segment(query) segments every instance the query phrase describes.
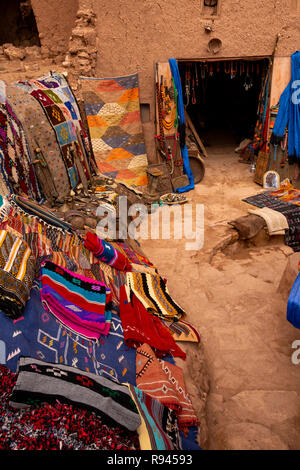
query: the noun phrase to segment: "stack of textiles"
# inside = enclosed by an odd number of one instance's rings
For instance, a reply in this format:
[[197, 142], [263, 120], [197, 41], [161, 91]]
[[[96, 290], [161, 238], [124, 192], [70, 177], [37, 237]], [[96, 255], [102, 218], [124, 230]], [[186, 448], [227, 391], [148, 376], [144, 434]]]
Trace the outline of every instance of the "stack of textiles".
[[290, 247], [296, 252], [300, 251], [300, 217], [299, 194], [292, 189], [290, 187], [288, 191], [282, 189], [272, 192], [268, 191], [243, 199], [243, 201], [260, 208], [267, 207], [279, 212], [285, 216], [288, 226], [288, 230], [285, 231], [285, 244]]
[[[55, 133], [57, 141], [61, 151], [61, 156], [67, 170], [70, 187], [75, 188], [80, 182], [84, 184], [91, 176], [94, 171], [93, 166], [94, 162], [90, 151], [88, 137], [83, 126], [78, 105], [66, 78], [63, 74], [51, 73], [42, 77], [24, 82], [18, 82], [14, 85], [34, 97], [43, 109], [44, 113]], [[39, 139], [43, 140], [43, 134]]]
[[125, 342], [131, 347], [138, 347], [147, 342], [154, 350], [157, 355], [158, 356], [162, 357], [168, 354], [185, 359], [186, 355], [177, 345], [170, 333], [168, 329], [163, 323], [161, 319], [149, 313], [135, 295], [133, 294], [128, 298], [125, 286], [122, 286], [120, 293], [120, 317], [123, 329]]
[[191, 426], [197, 426], [199, 423], [189, 396], [186, 390], [182, 369], [174, 364], [161, 359], [157, 358], [151, 347], [147, 343], [137, 349], [136, 372], [136, 386], [145, 393], [169, 408], [175, 411], [178, 421], [178, 429], [183, 430]]
[[70, 186], [67, 172], [55, 134], [43, 109], [35, 98], [19, 87], [11, 84], [7, 84], [6, 89], [8, 99], [11, 106], [17, 116], [22, 123], [28, 144], [29, 151], [34, 161], [34, 167], [44, 196], [47, 200], [48, 191], [52, 200], [60, 197], [64, 197], [68, 195], [70, 191]]
[[129, 299], [133, 293], [136, 296], [148, 311], [164, 319], [177, 321], [185, 317], [185, 312], [172, 298], [169, 293], [165, 281], [161, 278], [159, 274], [128, 272], [126, 275], [126, 288]]
[[12, 395], [16, 390], [16, 382], [18, 378], [18, 373], [14, 373], [4, 366], [0, 366], [0, 450], [120, 450], [139, 450], [140, 446], [137, 432], [125, 428], [107, 421], [105, 416], [101, 416], [81, 405], [68, 404], [58, 399], [51, 403], [39, 403], [35, 396], [31, 401], [32, 406], [28, 408], [13, 408], [9, 405]]
[[38, 200], [41, 200], [41, 192], [34, 168], [33, 163], [34, 158], [29, 151], [28, 144], [21, 121], [18, 118], [7, 99], [6, 83], [0, 81], [0, 169], [1, 173], [0, 184], [1, 193], [4, 195], [10, 192], [21, 193]]
[[25, 241], [21, 238], [17, 237], [5, 230], [0, 230], [0, 307], [7, 316], [16, 319], [22, 315], [25, 305], [29, 297], [30, 291], [35, 277], [36, 261], [32, 254], [30, 249]]
[[103, 335], [107, 336], [110, 330], [111, 316], [111, 292], [105, 285], [99, 282], [74, 273], [55, 264], [49, 261], [43, 261], [41, 269], [41, 297], [46, 310], [51, 312], [59, 321], [73, 331], [88, 339], [98, 339]]

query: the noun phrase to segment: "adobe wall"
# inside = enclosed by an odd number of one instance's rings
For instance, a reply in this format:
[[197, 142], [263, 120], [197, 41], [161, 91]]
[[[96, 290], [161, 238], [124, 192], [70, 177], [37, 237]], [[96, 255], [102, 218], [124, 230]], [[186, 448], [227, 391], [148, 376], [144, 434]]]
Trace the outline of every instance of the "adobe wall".
[[[222, 0], [220, 7], [220, 14], [211, 20], [201, 14], [202, 0], [181, 1], [177, 0], [120, 0], [98, 1], [94, 0], [93, 5], [97, 18], [97, 33], [99, 44], [97, 59], [96, 75], [100, 77], [109, 77], [129, 74], [137, 71], [139, 74], [141, 102], [148, 102], [151, 106], [150, 122], [144, 125], [149, 160], [154, 160], [153, 136], [154, 132], [154, 62], [166, 60], [173, 57], [177, 58], [234, 57], [265, 55], [271, 55], [277, 33], [281, 34], [277, 55], [288, 56], [300, 47], [300, 31], [298, 25], [300, 14], [300, 0], [250, 0]], [[208, 42], [213, 36], [222, 40], [222, 47], [219, 53], [213, 55], [207, 51]], [[205, 30], [205, 24], [211, 25], [213, 31], [208, 34]]]
[[40, 39], [42, 56], [48, 58], [54, 57], [61, 60], [65, 55], [68, 49], [69, 40], [78, 9], [79, 0], [31, 0], [31, 3], [35, 16]]

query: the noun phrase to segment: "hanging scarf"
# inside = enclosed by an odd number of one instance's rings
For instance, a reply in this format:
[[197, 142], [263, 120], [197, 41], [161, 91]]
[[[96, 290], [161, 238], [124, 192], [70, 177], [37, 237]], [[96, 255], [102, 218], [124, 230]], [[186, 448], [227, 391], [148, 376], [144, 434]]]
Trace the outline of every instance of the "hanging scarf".
[[186, 147], [185, 130], [186, 125], [185, 122], [185, 111], [184, 107], [182, 89], [180, 76], [178, 67], [176, 59], [169, 59], [169, 63], [174, 82], [177, 92], [177, 101], [178, 123], [178, 127], [180, 139], [181, 155], [182, 155], [184, 172], [188, 177], [190, 184], [184, 187], [178, 188], [175, 190], [180, 193], [192, 190], [195, 187], [193, 174], [189, 164], [189, 159], [187, 145]]
[[296, 90], [295, 86], [299, 83], [300, 77], [300, 50], [291, 55], [291, 79], [290, 81], [281, 95], [279, 102], [279, 108], [273, 131], [271, 138], [271, 143], [277, 145], [282, 142], [285, 136], [286, 127], [288, 129], [288, 156], [289, 164], [292, 164], [300, 160], [300, 103], [299, 94]]

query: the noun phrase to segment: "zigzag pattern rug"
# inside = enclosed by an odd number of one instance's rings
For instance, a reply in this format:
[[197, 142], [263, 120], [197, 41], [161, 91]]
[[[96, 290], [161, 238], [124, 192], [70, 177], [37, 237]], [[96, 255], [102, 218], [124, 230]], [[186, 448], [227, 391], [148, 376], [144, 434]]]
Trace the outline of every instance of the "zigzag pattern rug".
[[140, 113], [138, 74], [112, 78], [97, 78], [81, 77], [82, 93], [92, 146], [99, 171], [103, 174], [129, 186], [142, 188], [148, 184], [148, 180], [146, 170], [148, 165]]

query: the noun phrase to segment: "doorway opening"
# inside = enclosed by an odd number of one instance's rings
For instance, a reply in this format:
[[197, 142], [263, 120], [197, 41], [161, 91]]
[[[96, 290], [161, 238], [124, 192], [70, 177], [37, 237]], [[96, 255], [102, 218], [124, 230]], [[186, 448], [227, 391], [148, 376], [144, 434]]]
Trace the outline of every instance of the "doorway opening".
[[189, 61], [177, 60], [181, 78], [184, 102], [188, 114], [196, 130], [207, 149], [219, 147], [233, 150], [243, 141], [253, 139], [260, 109], [262, 91], [269, 73], [270, 61], [268, 57], [248, 59], [200, 60]]
[[1, 12], [0, 23], [0, 44], [5, 44], [7, 43], [12, 44], [17, 47], [23, 47], [40, 46], [40, 40], [35, 17], [30, 0], [0, 0], [0, 8]]

